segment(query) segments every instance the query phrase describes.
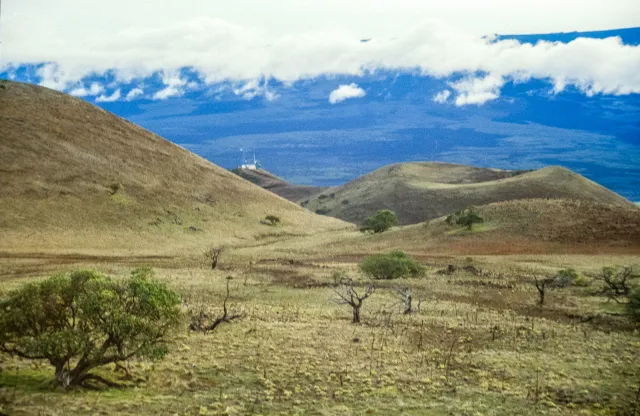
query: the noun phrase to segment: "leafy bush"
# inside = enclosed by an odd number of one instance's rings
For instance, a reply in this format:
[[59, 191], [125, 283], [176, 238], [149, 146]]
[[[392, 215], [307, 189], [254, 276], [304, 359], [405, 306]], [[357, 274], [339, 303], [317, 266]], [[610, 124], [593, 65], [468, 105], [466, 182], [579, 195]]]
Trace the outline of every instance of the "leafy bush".
[[406, 277], [417, 277], [423, 273], [423, 268], [417, 261], [402, 251], [395, 251], [388, 253], [375, 255], [364, 258], [360, 264], [360, 268], [363, 273], [375, 279], [394, 279]]
[[589, 286], [591, 283], [591, 279], [583, 275], [579, 275], [574, 279], [573, 284], [574, 286], [585, 287]]
[[466, 227], [471, 231], [473, 224], [479, 223], [483, 223], [484, 219], [475, 211], [473, 207], [470, 207], [464, 210], [455, 212], [454, 214], [451, 214], [446, 217], [445, 222], [450, 225], [461, 225]]
[[557, 272], [554, 282], [554, 286], [562, 288], [567, 287], [573, 285], [578, 277], [578, 273], [572, 268], [564, 269]]
[[263, 221], [263, 223], [264, 223], [271, 226], [275, 226], [281, 224], [281, 220], [278, 216], [272, 215], [267, 215]]
[[349, 204], [349, 200], [347, 199], [345, 199], [340, 202], [344, 205], [348, 205]]
[[315, 212], [320, 215], [324, 215], [328, 214], [331, 210], [331, 209], [324, 207], [323, 207], [316, 209], [316, 211]]
[[43, 281], [27, 284], [0, 301], [0, 351], [27, 359], [47, 360], [55, 369], [56, 384], [66, 387], [87, 385], [92, 381], [114, 384], [90, 372], [95, 368], [112, 363], [117, 363], [138, 357], [161, 360], [167, 352], [170, 333], [181, 321], [180, 297], [163, 283], [153, 279], [151, 268], [135, 269], [130, 278], [121, 280], [112, 279], [94, 271], [83, 270], [65, 274], [57, 274]]
[[383, 232], [398, 224], [398, 219], [396, 215], [393, 211], [389, 210], [379, 210], [374, 216], [370, 217], [366, 220], [365, 225], [361, 229], [362, 232], [371, 231], [378, 233]]
[[631, 291], [628, 298], [628, 302], [626, 306], [627, 312], [632, 319], [640, 322], [640, 286]]

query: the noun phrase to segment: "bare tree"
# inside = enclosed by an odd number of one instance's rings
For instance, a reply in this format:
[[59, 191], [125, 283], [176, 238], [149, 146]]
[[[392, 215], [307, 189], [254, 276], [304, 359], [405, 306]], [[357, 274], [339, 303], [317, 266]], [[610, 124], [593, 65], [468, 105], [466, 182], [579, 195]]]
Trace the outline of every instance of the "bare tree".
[[211, 263], [211, 270], [216, 269], [218, 262], [219, 255], [224, 251], [224, 246], [219, 246], [221, 247], [212, 246], [214, 247], [211, 247], [205, 251], [204, 255]]
[[226, 295], [223, 302], [223, 312], [222, 316], [211, 319], [209, 315], [202, 310], [197, 314], [192, 314], [191, 322], [189, 329], [193, 331], [200, 331], [205, 333], [215, 330], [221, 323], [228, 323], [234, 320], [242, 318], [244, 314], [240, 312], [229, 312], [227, 304], [230, 296], [230, 289], [229, 287], [232, 276], [227, 276]]
[[544, 304], [545, 300], [546, 289], [553, 286], [554, 278], [545, 277], [543, 278], [534, 275], [533, 283], [538, 291], [539, 298], [538, 303], [541, 308]]
[[632, 289], [631, 280], [640, 277], [640, 273], [632, 266], [624, 266], [620, 268], [604, 267], [601, 273], [595, 277], [595, 279], [604, 282], [605, 285], [601, 293], [617, 303], [623, 303], [618, 299], [628, 297]]
[[375, 287], [370, 284], [365, 285], [362, 289], [356, 289], [356, 283], [351, 279], [345, 278], [341, 278], [332, 289], [336, 296], [336, 297], [329, 299], [334, 303], [347, 305], [351, 306], [353, 313], [352, 323], [360, 323], [360, 310], [365, 299], [366, 299], [374, 293]]
[[402, 288], [396, 289], [396, 292], [400, 299], [400, 300], [404, 306], [404, 314], [410, 314], [416, 311], [420, 311], [420, 306], [423, 299], [417, 298], [417, 307], [414, 311], [413, 306], [413, 302], [414, 298], [413, 296], [412, 289], [407, 287], [408, 288]]

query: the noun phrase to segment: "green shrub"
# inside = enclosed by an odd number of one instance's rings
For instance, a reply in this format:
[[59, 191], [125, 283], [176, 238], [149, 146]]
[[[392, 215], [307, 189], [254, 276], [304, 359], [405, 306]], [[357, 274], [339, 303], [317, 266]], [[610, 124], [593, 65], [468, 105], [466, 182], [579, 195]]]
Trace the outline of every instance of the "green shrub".
[[360, 265], [361, 271], [366, 275], [375, 279], [394, 279], [406, 277], [417, 277], [423, 273], [423, 268], [417, 261], [402, 251], [395, 251], [388, 253], [375, 255], [364, 258]]
[[362, 232], [371, 231], [378, 233], [383, 232], [398, 224], [398, 219], [396, 215], [393, 211], [389, 210], [379, 210], [374, 216], [370, 217], [366, 220], [365, 225], [361, 229]]
[[46, 360], [54, 367], [56, 384], [65, 387], [86, 385], [92, 381], [111, 383], [92, 373], [93, 369], [112, 363], [123, 362], [133, 358], [161, 359], [167, 354], [171, 331], [181, 323], [180, 297], [163, 283], [153, 279], [151, 268], [135, 269], [129, 279], [116, 280], [93, 271], [83, 270], [65, 274], [57, 274], [45, 280], [27, 284], [0, 301], [0, 351], [26, 359]]
[[562, 288], [567, 287], [573, 285], [575, 281], [578, 277], [578, 273], [572, 268], [564, 269], [557, 272], [556, 276], [554, 280], [554, 286]]
[[316, 209], [316, 211], [315, 212], [320, 215], [327, 215], [331, 210], [331, 209], [324, 207], [323, 207]]
[[267, 215], [263, 221], [263, 223], [267, 225], [274, 226], [281, 224], [281, 220], [280, 217], [273, 215]]
[[631, 291], [628, 297], [628, 302], [626, 306], [627, 312], [632, 319], [636, 321], [640, 322], [640, 286]]
[[585, 287], [589, 286], [591, 283], [591, 279], [583, 275], [579, 275], [574, 279], [573, 284], [574, 286]]
[[349, 204], [349, 200], [347, 199], [345, 199], [340, 202], [344, 205], [345, 205]]
[[449, 225], [462, 225], [471, 231], [473, 224], [483, 223], [484, 219], [477, 213], [473, 207], [468, 208], [454, 213], [449, 215], [445, 218], [445, 222]]

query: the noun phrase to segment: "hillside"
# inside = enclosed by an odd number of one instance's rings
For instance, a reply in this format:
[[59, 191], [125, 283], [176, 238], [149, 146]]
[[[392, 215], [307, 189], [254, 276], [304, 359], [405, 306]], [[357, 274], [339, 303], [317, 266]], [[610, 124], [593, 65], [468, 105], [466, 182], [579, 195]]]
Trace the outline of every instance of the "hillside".
[[231, 170], [236, 174], [253, 183], [278, 195], [290, 201], [296, 201], [307, 198], [311, 196], [324, 191], [327, 187], [319, 187], [303, 185], [298, 185], [290, 183], [279, 177], [274, 175], [263, 169], [255, 170], [238, 168]]
[[389, 165], [363, 176], [340, 187], [333, 188], [300, 202], [310, 210], [339, 218], [354, 223], [360, 223], [380, 209], [390, 209], [396, 212], [402, 224], [411, 224], [435, 218], [472, 206], [488, 204], [494, 202], [535, 198], [554, 198], [595, 202], [628, 207], [634, 206], [624, 198], [576, 173], [561, 167], [550, 167], [534, 171], [510, 171], [432, 162], [417, 162]]
[[485, 223], [475, 225], [471, 231], [462, 226], [446, 224], [444, 216], [427, 222], [394, 228], [384, 233], [359, 236], [354, 233], [351, 238], [345, 238], [339, 242], [332, 242], [323, 253], [329, 250], [337, 255], [341, 253], [368, 253], [396, 249], [401, 249], [419, 256], [430, 255], [450, 256], [455, 255], [559, 254], [566, 253], [599, 254], [607, 253], [630, 254], [640, 254], [640, 210], [632, 205], [618, 206], [594, 202], [559, 199], [522, 199], [494, 203], [475, 207]]
[[[309, 233], [349, 226], [341, 221], [313, 214], [231, 173], [160, 137], [80, 99], [41, 87], [3, 81], [0, 90], [0, 232], [0, 250], [130, 250], [167, 253], [177, 246], [190, 246], [241, 240], [251, 241], [277, 233]], [[271, 227], [259, 222], [268, 214], [280, 215], [283, 226]]]

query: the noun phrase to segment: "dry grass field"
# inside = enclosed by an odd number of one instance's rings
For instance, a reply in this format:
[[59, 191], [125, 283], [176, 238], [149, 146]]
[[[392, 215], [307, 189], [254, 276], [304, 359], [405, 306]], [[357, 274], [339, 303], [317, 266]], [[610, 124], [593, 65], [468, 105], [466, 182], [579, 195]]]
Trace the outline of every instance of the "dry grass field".
[[[342, 259], [318, 261], [322, 251], [309, 256], [270, 258], [271, 250], [257, 247], [234, 250], [222, 257], [221, 271], [210, 271], [198, 258], [164, 259], [76, 259], [76, 264], [57, 265], [56, 270], [90, 266], [117, 276], [125, 276], [134, 264], [155, 264], [157, 275], [182, 294], [185, 312], [203, 309], [220, 314], [227, 276], [231, 274], [231, 309], [244, 312], [244, 318], [222, 326], [208, 334], [187, 332], [186, 323], [177, 335], [169, 355], [161, 362], [134, 361], [128, 364], [133, 381], [109, 366], [99, 373], [128, 387], [119, 389], [59, 391], [51, 387], [52, 369], [44, 364], [2, 356], [0, 378], [0, 410], [11, 415], [133, 415], [144, 414], [213, 415], [273, 414], [348, 415], [366, 414], [399, 415], [633, 414], [640, 378], [638, 329], [621, 315], [620, 306], [590, 294], [591, 286], [552, 290], [543, 309], [536, 305], [536, 291], [529, 281], [531, 273], [549, 273], [570, 265], [587, 274], [606, 264], [640, 263], [640, 256], [582, 255], [443, 257], [422, 258], [428, 272], [422, 278], [378, 282], [376, 292], [363, 306], [362, 325], [350, 323], [350, 308], [330, 302], [331, 273], [338, 269], [358, 277], [355, 260]], [[418, 313], [404, 316], [394, 289], [399, 287], [411, 287], [422, 302]], [[17, 288], [27, 280], [47, 275], [44, 271], [25, 278], [4, 273], [2, 292]], [[450, 263], [461, 267], [454, 274], [440, 274]], [[297, 238], [290, 238], [286, 243], [295, 251]], [[34, 269], [49, 270], [44, 262]], [[258, 261], [246, 262], [249, 254]], [[472, 272], [461, 269], [473, 264]], [[6, 273], [7, 259], [2, 261]]]
[[[447, 224], [442, 217], [378, 234], [362, 234], [352, 224], [308, 211], [119, 118], [72, 97], [34, 86], [5, 82], [0, 99], [0, 298], [25, 284], [59, 273], [88, 267], [115, 277], [127, 277], [135, 267], [153, 266], [157, 277], [181, 295], [184, 318], [163, 361], [135, 359], [125, 363], [127, 371], [107, 365], [98, 374], [122, 387], [64, 390], [53, 387], [53, 368], [46, 363], [0, 353], [0, 415], [385, 415], [640, 415], [640, 327], [626, 316], [624, 307], [599, 294], [599, 283], [591, 278], [605, 266], [640, 265], [640, 209], [578, 175], [556, 168], [524, 173], [418, 163], [391, 169], [411, 188], [397, 207], [400, 212], [426, 212], [430, 219], [455, 206], [454, 197], [476, 205], [485, 222], [470, 229]], [[398, 249], [406, 251], [423, 265], [426, 273], [418, 278], [370, 282], [357, 268], [364, 256]], [[336, 271], [356, 279], [358, 285], [375, 284], [375, 292], [363, 304], [360, 324], [351, 323], [351, 308], [331, 301]], [[549, 289], [544, 306], [538, 306], [533, 276], [552, 276], [564, 268], [575, 268], [588, 285]], [[229, 308], [243, 316], [206, 334], [188, 331], [191, 316], [203, 311], [219, 317], [229, 281]], [[396, 291], [410, 288], [420, 309], [405, 315]], [[521, 199], [535, 195], [518, 191], [536, 188], [575, 199]], [[412, 199], [425, 189], [447, 203], [437, 208]], [[215, 271], [202, 254], [210, 247], [225, 247]], [[345, 206], [341, 189], [324, 197]], [[380, 181], [379, 190], [399, 187], [398, 182]], [[476, 199], [485, 193], [501, 198], [497, 203]], [[281, 223], [267, 226], [266, 215], [278, 215]], [[375, 181], [363, 188], [373, 192]]]

